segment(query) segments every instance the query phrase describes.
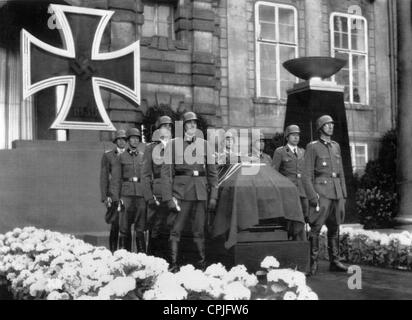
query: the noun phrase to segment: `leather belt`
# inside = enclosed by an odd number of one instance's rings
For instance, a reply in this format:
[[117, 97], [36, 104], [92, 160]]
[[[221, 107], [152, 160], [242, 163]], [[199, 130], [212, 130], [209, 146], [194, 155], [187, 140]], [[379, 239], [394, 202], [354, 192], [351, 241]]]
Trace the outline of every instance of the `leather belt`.
[[324, 174], [316, 175], [316, 177], [329, 178], [339, 178], [340, 176], [340, 174], [338, 173], [333, 172], [329, 175]]
[[129, 178], [123, 178], [123, 182], [140, 182], [140, 178], [138, 177], [133, 177]]
[[205, 176], [205, 171], [191, 170], [175, 170], [175, 175], [178, 176], [188, 176], [201, 177]]

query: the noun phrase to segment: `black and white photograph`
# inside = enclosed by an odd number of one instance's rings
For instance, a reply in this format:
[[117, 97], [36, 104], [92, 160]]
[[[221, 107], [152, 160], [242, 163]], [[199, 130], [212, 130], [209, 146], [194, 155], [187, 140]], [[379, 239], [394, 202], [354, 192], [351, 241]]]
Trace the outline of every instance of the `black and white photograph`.
[[155, 318], [253, 317], [265, 303], [251, 300], [412, 300], [412, 0], [0, 0], [0, 300], [159, 300], [149, 309]]

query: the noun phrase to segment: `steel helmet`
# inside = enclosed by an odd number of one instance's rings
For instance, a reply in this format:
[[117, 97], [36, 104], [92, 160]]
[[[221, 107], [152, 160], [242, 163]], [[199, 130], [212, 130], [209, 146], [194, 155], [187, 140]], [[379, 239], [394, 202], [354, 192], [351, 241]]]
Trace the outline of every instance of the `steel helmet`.
[[126, 136], [127, 134], [127, 139], [128, 139], [132, 136], [137, 136], [141, 138], [141, 134], [139, 129], [135, 128], [129, 128], [127, 131]]
[[195, 120], [197, 121], [198, 119], [197, 115], [193, 112], [189, 111], [191, 112], [186, 112], [183, 116], [183, 121], [184, 123], [188, 121]]
[[324, 125], [328, 123], [334, 123], [334, 121], [331, 116], [327, 115], [322, 115], [324, 116], [319, 117], [316, 122], [316, 130], [319, 131], [323, 126]]
[[162, 116], [158, 119], [157, 128], [159, 128], [164, 124], [171, 124], [172, 126], [173, 122], [172, 119], [168, 116], [164, 115], [166, 116]]
[[295, 125], [288, 125], [290, 126], [286, 127], [284, 135], [286, 139], [290, 134], [296, 133], [300, 134], [301, 131], [300, 130], [299, 126]]
[[124, 138], [122, 139], [126, 139], [127, 138], [126, 133], [126, 131], [121, 129], [117, 131], [116, 131], [113, 141], [113, 143], [115, 143], [117, 139]]

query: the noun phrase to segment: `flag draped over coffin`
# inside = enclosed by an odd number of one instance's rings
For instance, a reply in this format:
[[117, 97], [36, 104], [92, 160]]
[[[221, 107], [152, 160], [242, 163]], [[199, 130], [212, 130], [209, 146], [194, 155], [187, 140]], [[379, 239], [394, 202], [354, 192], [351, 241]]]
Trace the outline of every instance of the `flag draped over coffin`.
[[238, 231], [247, 229], [259, 224], [259, 220], [281, 218], [304, 223], [304, 219], [300, 203], [299, 193], [295, 185], [288, 179], [266, 164], [252, 164], [259, 165], [259, 169], [257, 173], [252, 175], [248, 175], [246, 170], [251, 164], [240, 163], [222, 166], [219, 170], [219, 199], [213, 224], [212, 238], [225, 234], [229, 229], [229, 235], [224, 247], [228, 249], [236, 244]]

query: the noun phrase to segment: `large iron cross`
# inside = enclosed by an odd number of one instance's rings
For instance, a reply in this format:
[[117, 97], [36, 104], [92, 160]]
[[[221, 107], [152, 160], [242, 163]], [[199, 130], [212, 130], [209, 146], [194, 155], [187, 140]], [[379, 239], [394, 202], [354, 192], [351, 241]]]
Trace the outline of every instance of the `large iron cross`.
[[66, 89], [61, 108], [50, 128], [54, 129], [115, 130], [106, 111], [101, 94], [102, 87], [127, 99], [133, 104], [140, 104], [140, 66], [139, 41], [132, 44], [120, 50], [104, 53], [100, 52], [100, 46], [105, 29], [114, 12], [111, 11], [51, 4], [51, 8], [56, 17], [57, 22], [61, 27], [60, 31], [63, 44], [63, 48], [54, 47], [38, 39], [23, 29], [21, 34], [23, 77], [23, 98], [26, 98], [46, 88], [64, 85]]

